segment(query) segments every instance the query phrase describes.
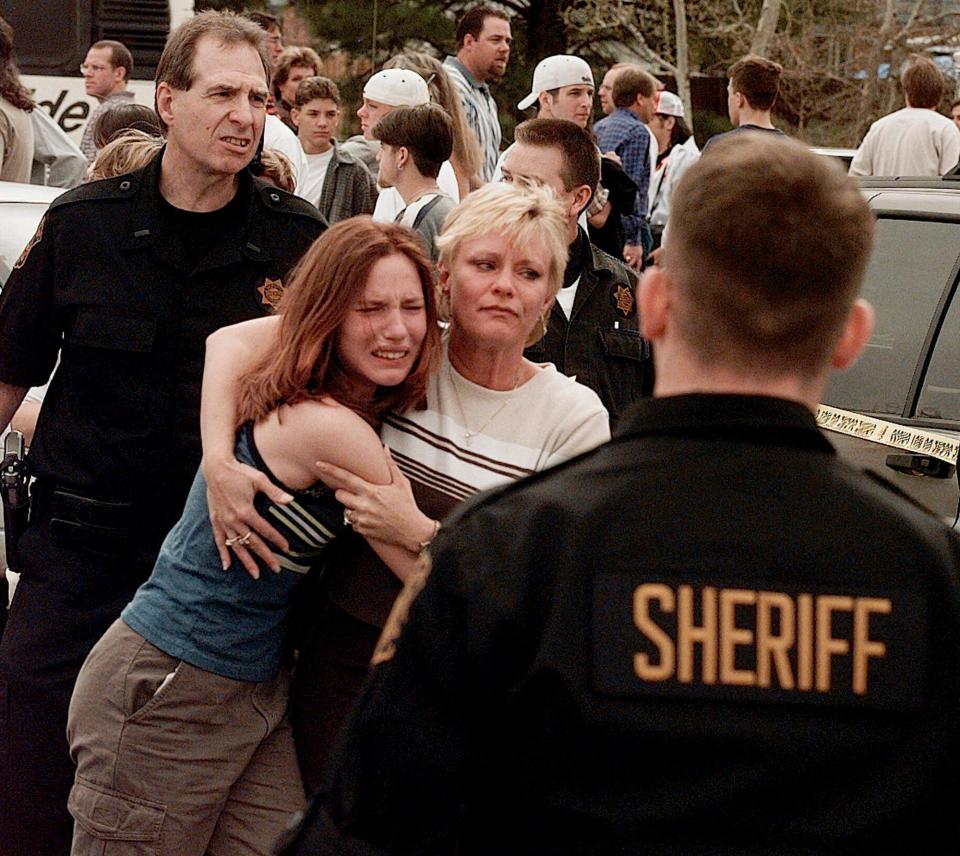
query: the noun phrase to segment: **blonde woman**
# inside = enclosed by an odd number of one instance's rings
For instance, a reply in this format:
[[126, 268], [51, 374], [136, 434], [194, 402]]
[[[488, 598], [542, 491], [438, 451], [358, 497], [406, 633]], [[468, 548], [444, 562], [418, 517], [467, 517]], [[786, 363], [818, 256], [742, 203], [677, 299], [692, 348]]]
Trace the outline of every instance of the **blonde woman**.
[[[449, 215], [438, 243], [441, 311], [450, 319], [438, 368], [427, 384], [426, 408], [387, 414], [380, 436], [390, 450], [391, 484], [374, 486], [335, 466], [321, 465], [319, 471], [326, 483], [341, 487], [337, 493], [358, 536], [401, 546], [414, 556], [432, 540], [445, 514], [473, 493], [525, 477], [599, 445], [609, 438], [608, 415], [594, 391], [561, 374], [550, 364], [537, 365], [523, 357], [524, 348], [542, 337], [546, 316], [561, 285], [567, 254], [567, 227], [562, 207], [547, 189], [493, 183], [474, 192]], [[308, 604], [315, 623], [302, 640], [290, 709], [301, 767], [308, 793], [320, 785], [332, 741], [364, 678], [370, 655], [402, 583], [361, 538], [342, 539], [326, 557], [328, 584], [320, 604]], [[207, 467], [211, 514], [226, 531], [256, 531], [258, 542], [284, 542], [248, 502], [254, 491], [271, 487], [231, 466]], [[216, 411], [219, 432], [205, 431], [204, 442], [225, 445], [223, 426], [232, 424], [231, 380], [226, 375], [210, 386], [204, 409], [212, 423]], [[235, 352], [221, 355], [218, 362], [237, 368], [237, 362], [268, 319], [236, 326]], [[249, 546], [233, 549], [247, 568], [255, 567]], [[264, 561], [271, 554], [250, 544]]]

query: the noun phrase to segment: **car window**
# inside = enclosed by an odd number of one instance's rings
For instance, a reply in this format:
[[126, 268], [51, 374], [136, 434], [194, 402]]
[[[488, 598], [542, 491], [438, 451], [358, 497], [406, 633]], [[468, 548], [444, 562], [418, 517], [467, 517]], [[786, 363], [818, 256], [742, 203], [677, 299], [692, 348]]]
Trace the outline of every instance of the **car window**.
[[916, 414], [922, 418], [960, 421], [960, 299], [954, 295], [932, 353], [921, 391]]
[[823, 403], [843, 408], [882, 414], [902, 414], [924, 341], [947, 283], [953, 278], [960, 248], [960, 224], [887, 218], [878, 220], [874, 249], [865, 280], [863, 296], [873, 304], [877, 317], [875, 330], [859, 361], [848, 371], [832, 375]]

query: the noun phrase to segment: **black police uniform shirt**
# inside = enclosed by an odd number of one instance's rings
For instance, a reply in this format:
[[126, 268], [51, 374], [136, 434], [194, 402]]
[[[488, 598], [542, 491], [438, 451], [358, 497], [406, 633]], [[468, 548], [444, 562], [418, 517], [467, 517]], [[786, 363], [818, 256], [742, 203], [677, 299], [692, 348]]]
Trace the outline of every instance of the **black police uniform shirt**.
[[637, 399], [653, 394], [654, 370], [650, 345], [640, 334], [635, 292], [636, 276], [621, 263], [591, 245], [584, 230], [579, 229], [577, 238], [570, 247], [570, 258], [565, 273], [564, 286], [569, 287], [578, 279], [570, 319], [559, 304], [555, 303], [548, 318], [547, 332], [539, 342], [525, 350], [525, 355], [534, 362], [551, 362], [562, 372], [594, 390], [610, 414], [611, 425], [615, 425], [620, 414]]
[[[803, 406], [778, 399], [698, 395], [646, 400], [625, 416], [618, 437], [595, 451], [474, 502], [439, 534], [432, 573], [411, 607], [395, 649], [381, 640], [371, 676], [344, 734], [329, 791], [287, 853], [448, 854], [459, 838], [459, 854], [855, 854], [957, 853], [960, 840], [957, 788], [960, 760], [960, 553], [954, 532], [840, 461]], [[391, 624], [401, 621], [403, 596]]]
[[200, 460], [199, 398], [206, 337], [217, 328], [274, 311], [292, 266], [322, 230], [324, 222], [314, 207], [241, 171], [237, 196], [219, 215], [228, 219], [219, 235], [196, 234], [187, 218], [199, 216], [172, 208], [159, 193], [160, 155], [141, 172], [84, 185], [59, 197], [51, 206], [0, 295], [0, 381], [29, 387], [46, 382], [62, 348], [61, 360], [47, 392], [29, 457], [32, 474], [93, 497], [141, 501], [163, 511], [167, 529], [176, 518]]

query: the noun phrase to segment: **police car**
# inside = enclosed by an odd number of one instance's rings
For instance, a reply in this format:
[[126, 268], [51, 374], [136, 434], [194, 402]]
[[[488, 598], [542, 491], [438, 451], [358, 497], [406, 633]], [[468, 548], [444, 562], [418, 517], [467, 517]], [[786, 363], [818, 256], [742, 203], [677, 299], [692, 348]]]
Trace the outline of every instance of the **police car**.
[[859, 182], [878, 220], [874, 248], [862, 295], [874, 305], [877, 315], [876, 330], [857, 364], [845, 373], [833, 376], [817, 418], [840, 453], [857, 467], [877, 473], [952, 526], [958, 526], [960, 491], [956, 469], [960, 422], [960, 299], [957, 288], [960, 271], [960, 179], [870, 178]]

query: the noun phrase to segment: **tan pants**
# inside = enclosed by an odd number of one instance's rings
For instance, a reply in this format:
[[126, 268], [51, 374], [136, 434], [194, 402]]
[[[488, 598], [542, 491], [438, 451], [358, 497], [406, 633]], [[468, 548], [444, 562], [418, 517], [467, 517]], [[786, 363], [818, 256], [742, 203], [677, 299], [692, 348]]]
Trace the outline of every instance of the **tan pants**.
[[67, 740], [78, 770], [68, 806], [75, 821], [72, 856], [242, 856], [271, 853], [274, 841], [285, 828], [291, 813], [302, 808], [305, 800], [287, 717], [288, 677], [285, 672], [272, 682], [248, 683], [218, 676], [165, 655], [118, 619], [96, 645], [81, 670], [70, 705]]

